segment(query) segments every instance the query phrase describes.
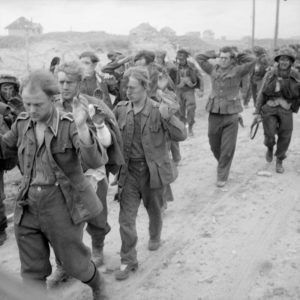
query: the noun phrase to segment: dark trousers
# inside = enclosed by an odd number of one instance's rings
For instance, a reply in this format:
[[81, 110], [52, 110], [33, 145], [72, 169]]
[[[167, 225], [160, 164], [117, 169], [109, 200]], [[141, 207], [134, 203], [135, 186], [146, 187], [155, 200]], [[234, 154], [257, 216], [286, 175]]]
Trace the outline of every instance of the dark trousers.
[[98, 197], [102, 204], [103, 208], [103, 209], [100, 214], [93, 218], [88, 221], [86, 230], [90, 234], [92, 242], [92, 246], [98, 248], [103, 248], [104, 244], [105, 235], [109, 232], [111, 228], [107, 221], [108, 212], [107, 211], [107, 201], [108, 183], [107, 178], [105, 178], [98, 182], [97, 190], [96, 192]]
[[52, 270], [49, 259], [50, 251], [49, 243], [51, 245], [57, 258], [62, 264], [67, 273], [71, 276], [83, 281], [87, 281], [93, 276], [95, 268], [91, 260], [90, 250], [84, 245], [82, 240], [84, 223], [75, 225], [72, 221], [63, 196], [59, 186], [44, 186], [42, 187], [31, 187], [28, 192], [28, 197], [24, 204], [23, 216], [20, 223], [15, 225], [15, 232], [16, 240], [18, 245], [21, 264], [21, 274], [24, 280], [32, 280], [43, 283], [50, 274]]
[[210, 146], [213, 153], [218, 162], [217, 173], [217, 179], [221, 181], [227, 181], [229, 174], [231, 165], [235, 151], [237, 138], [238, 128], [238, 114], [227, 115], [215, 114], [209, 114], [209, 119], [208, 134]]
[[137, 254], [136, 247], [138, 238], [136, 228], [136, 219], [139, 206], [142, 198], [149, 217], [149, 234], [151, 240], [159, 241], [161, 236], [162, 224], [162, 216], [161, 209], [163, 205], [163, 187], [155, 189], [150, 188], [150, 176], [148, 167], [145, 161], [136, 161], [134, 162], [130, 162], [128, 168], [128, 174], [121, 194], [120, 203], [120, 210], [119, 217], [121, 241], [122, 241], [121, 252], [121, 263], [126, 264], [133, 264], [137, 263]]
[[242, 79], [240, 92], [243, 100], [243, 104], [246, 105], [248, 105], [250, 101], [251, 96], [250, 81], [249, 75], [247, 75], [242, 78]]
[[4, 172], [0, 170], [0, 232], [5, 230], [5, 229], [7, 226], [7, 220], [5, 212], [5, 206], [4, 201], [5, 197], [4, 190]]
[[261, 81], [251, 82], [251, 89], [254, 105], [255, 107], [256, 105], [256, 101], [258, 93], [258, 92], [260, 89], [262, 85], [262, 79]]
[[277, 134], [278, 137], [277, 142], [277, 148], [275, 154], [278, 159], [282, 160], [286, 158], [286, 153], [288, 149], [291, 139], [293, 128], [293, 118], [292, 111], [284, 109], [281, 106], [271, 107], [267, 105], [264, 105], [262, 109], [262, 116], [264, 132], [264, 144], [268, 147], [272, 147], [276, 144], [275, 135]]
[[179, 110], [180, 119], [185, 125], [186, 123], [190, 126], [192, 126], [195, 122], [195, 112], [196, 108], [195, 93], [194, 89], [185, 90], [179, 89], [176, 92], [180, 107]]

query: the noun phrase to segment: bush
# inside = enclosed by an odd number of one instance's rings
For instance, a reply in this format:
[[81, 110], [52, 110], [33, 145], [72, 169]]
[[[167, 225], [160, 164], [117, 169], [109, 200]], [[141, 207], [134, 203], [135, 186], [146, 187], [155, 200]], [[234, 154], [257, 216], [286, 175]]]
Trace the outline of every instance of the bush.
[[25, 47], [26, 42], [24, 37], [16, 36], [5, 36], [0, 38], [0, 48], [21, 48]]

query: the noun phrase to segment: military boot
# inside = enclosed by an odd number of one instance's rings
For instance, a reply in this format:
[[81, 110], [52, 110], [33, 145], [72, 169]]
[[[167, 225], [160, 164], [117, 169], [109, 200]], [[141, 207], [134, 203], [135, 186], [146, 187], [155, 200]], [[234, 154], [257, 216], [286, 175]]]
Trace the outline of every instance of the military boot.
[[53, 275], [48, 281], [48, 287], [50, 288], [54, 288], [58, 286], [62, 283], [66, 282], [67, 280], [71, 278], [66, 272], [61, 264], [57, 261], [57, 266], [55, 271]]
[[266, 154], [265, 158], [266, 156], [266, 161], [270, 163], [271, 161], [272, 163], [273, 157], [273, 147], [268, 147]]
[[276, 172], [281, 174], [284, 173], [284, 169], [282, 164], [282, 160], [278, 159], [276, 161]]
[[97, 269], [95, 267], [95, 273], [91, 280], [87, 282], [83, 282], [88, 285], [92, 288], [93, 296], [93, 300], [107, 300], [108, 298], [105, 291], [105, 284], [104, 280]]
[[107, 222], [104, 230], [104, 234], [103, 232], [99, 234], [91, 234], [92, 246], [92, 260], [95, 264], [97, 268], [98, 267], [104, 264], [104, 257], [103, 253], [104, 241], [106, 235], [110, 232], [111, 228], [109, 224]]

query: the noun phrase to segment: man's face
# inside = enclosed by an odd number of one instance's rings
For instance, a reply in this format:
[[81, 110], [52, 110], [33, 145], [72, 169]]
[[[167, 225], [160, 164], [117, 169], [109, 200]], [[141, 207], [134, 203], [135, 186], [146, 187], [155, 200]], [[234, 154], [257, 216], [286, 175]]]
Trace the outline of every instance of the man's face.
[[4, 99], [4, 100], [8, 101], [13, 97], [15, 93], [15, 89], [14, 84], [10, 83], [2, 83], [0, 89], [1, 95]]
[[127, 87], [127, 96], [130, 101], [134, 103], [137, 103], [144, 100], [146, 97], [146, 89], [142, 86], [138, 80], [132, 77], [130, 77], [129, 80]]
[[219, 64], [222, 69], [226, 69], [231, 63], [232, 59], [231, 61], [231, 54], [228, 52], [221, 52], [219, 58]]
[[63, 100], [73, 100], [73, 99], [79, 92], [80, 85], [80, 81], [79, 81], [72, 77], [74, 76], [67, 75], [66, 73], [62, 72], [58, 72], [57, 76], [58, 80], [58, 84], [61, 95]]
[[279, 62], [279, 68], [282, 70], [286, 70], [290, 68], [292, 64], [292, 63], [289, 57], [288, 56], [282, 55], [281, 57], [280, 55]]
[[90, 57], [84, 57], [80, 59], [81, 64], [82, 64], [84, 76], [86, 77], [90, 77], [94, 75], [97, 64], [92, 62]]
[[187, 58], [185, 54], [183, 53], [178, 53], [176, 57], [176, 58], [180, 65], [185, 65], [187, 62]]
[[54, 106], [52, 100], [50, 99], [52, 98], [47, 95], [41, 90], [38, 91], [33, 94], [29, 92], [28, 88], [25, 87], [22, 93], [22, 97], [25, 109], [29, 114], [31, 119], [36, 122], [44, 122], [48, 120], [50, 115], [52, 112]]

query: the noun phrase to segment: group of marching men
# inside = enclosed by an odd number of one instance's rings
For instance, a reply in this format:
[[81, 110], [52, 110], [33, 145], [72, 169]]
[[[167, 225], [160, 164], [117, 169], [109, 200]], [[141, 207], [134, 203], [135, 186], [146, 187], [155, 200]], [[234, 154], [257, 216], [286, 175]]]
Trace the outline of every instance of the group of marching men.
[[[195, 122], [196, 96], [203, 96], [203, 72], [209, 75], [211, 80], [211, 89], [206, 106], [208, 114], [208, 136], [211, 149], [217, 161], [217, 187], [224, 187], [227, 182], [235, 150], [242, 109], [248, 107], [251, 91], [255, 106], [254, 121], [263, 123], [267, 161], [272, 162], [274, 153], [276, 157], [276, 172], [284, 173], [283, 164], [293, 131], [293, 113], [298, 111], [300, 104], [300, 78], [297, 52], [300, 48], [294, 45], [277, 50], [272, 60], [265, 49], [257, 46], [251, 51], [238, 52], [235, 47], [223, 47], [218, 52], [210, 51], [193, 56], [185, 49], [178, 49], [175, 62], [166, 60], [167, 53], [163, 51], [140, 50], [135, 56], [125, 56], [115, 50], [107, 54], [110, 62], [97, 71], [99, 59], [95, 53], [88, 51], [82, 53], [77, 60], [65, 61], [56, 56], [51, 62], [50, 71], [40, 70], [33, 71], [19, 83], [15, 76], [3, 74], [0, 78], [0, 246], [7, 240], [6, 228], [7, 224], [4, 206], [4, 172], [18, 166], [22, 179], [16, 199], [14, 218], [14, 227], [21, 265], [21, 273], [24, 283], [34, 282], [43, 288], [52, 288], [72, 277], [76, 278], [90, 286], [93, 292], [93, 299], [108, 299], [103, 278], [98, 269], [104, 262], [103, 250], [105, 237], [112, 229], [107, 221], [107, 203], [108, 179], [114, 176], [113, 184], [118, 184], [118, 192], [115, 197], [120, 203], [119, 219], [121, 242], [121, 264], [115, 275], [116, 280], [124, 280], [138, 269], [136, 218], [141, 199], [149, 215], [149, 236], [148, 249], [155, 252], [161, 245], [162, 213], [173, 196], [170, 185], [178, 175], [177, 167], [181, 159], [179, 143], [194, 134], [193, 126]], [[92, 240], [92, 252], [82, 241], [84, 225]], [[56, 257], [56, 268], [54, 274], [46, 281], [52, 272], [50, 261], [50, 244]]]

